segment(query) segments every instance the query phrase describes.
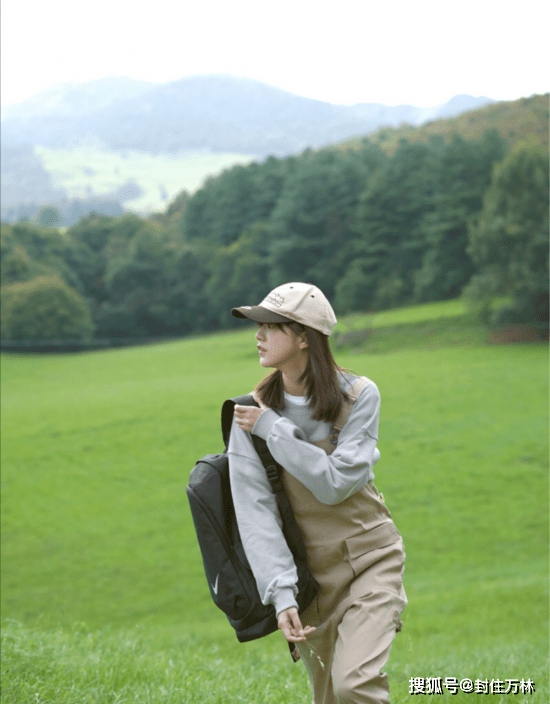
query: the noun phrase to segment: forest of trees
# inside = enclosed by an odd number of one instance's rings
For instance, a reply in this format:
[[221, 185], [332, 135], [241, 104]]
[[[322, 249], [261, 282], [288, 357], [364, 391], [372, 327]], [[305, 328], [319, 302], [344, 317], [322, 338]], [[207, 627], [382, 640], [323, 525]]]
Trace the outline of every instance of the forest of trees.
[[[2, 339], [135, 338], [182, 335], [231, 327], [234, 322], [229, 313], [231, 306], [259, 302], [270, 289], [284, 280], [303, 280], [319, 285], [333, 302], [337, 314], [388, 308], [411, 303], [455, 298], [465, 291], [476, 301], [484, 322], [517, 322], [543, 326], [548, 320], [548, 149], [534, 141], [517, 142], [511, 149], [496, 131], [486, 131], [481, 140], [435, 137], [415, 144], [403, 139], [391, 155], [367, 137], [356, 147], [345, 150], [330, 148], [233, 168], [209, 180], [193, 196], [183, 191], [162, 214], [149, 217], [89, 215], [64, 231], [30, 222], [2, 226]], [[490, 314], [492, 300], [505, 296], [509, 306]]]

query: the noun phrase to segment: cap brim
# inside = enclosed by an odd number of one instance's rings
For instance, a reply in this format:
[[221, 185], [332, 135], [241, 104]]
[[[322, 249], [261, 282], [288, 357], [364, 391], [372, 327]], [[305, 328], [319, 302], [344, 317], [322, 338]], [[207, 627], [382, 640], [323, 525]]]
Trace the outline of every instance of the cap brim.
[[247, 318], [256, 322], [263, 323], [289, 323], [293, 322], [291, 319], [277, 314], [261, 306], [242, 306], [244, 307], [233, 308], [230, 313], [237, 318]]

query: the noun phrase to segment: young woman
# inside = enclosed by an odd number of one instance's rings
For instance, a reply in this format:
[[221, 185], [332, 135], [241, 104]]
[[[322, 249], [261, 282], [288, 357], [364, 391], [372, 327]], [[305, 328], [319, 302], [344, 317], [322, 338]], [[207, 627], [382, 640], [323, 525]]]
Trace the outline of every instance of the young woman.
[[[254, 395], [261, 408], [236, 406], [229, 447], [231, 486], [240, 533], [263, 603], [275, 605], [279, 627], [288, 641], [296, 643], [311, 679], [314, 704], [364, 704], [389, 702], [388, 678], [381, 670], [389, 655], [395, 633], [401, 629], [400, 615], [407, 603], [403, 587], [404, 550], [401, 538], [373, 482], [373, 468], [380, 456], [377, 446], [380, 396], [376, 385], [365, 377], [353, 376], [336, 365], [327, 340], [337, 320], [325, 295], [314, 285], [292, 282], [274, 289], [258, 306], [233, 308], [232, 315], [258, 322], [257, 344], [261, 366], [276, 370], [259, 384]], [[264, 468], [253, 447], [250, 432], [264, 439], [277, 462], [284, 467], [283, 483], [306, 546], [309, 569], [320, 585], [318, 596], [303, 613], [298, 613], [296, 598], [297, 570], [281, 531], [281, 522]]]

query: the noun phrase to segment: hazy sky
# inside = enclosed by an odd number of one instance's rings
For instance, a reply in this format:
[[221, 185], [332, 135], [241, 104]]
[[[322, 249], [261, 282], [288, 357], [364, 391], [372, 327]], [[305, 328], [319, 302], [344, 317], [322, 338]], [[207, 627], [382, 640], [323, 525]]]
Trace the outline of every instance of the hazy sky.
[[501, 0], [337, 0], [279, 0], [270, 3], [259, 0], [158, 0], [139, 2], [132, 0], [2, 0], [2, 104], [16, 103], [56, 83], [86, 81], [109, 76], [125, 76], [157, 82], [171, 81], [190, 75], [223, 73], [256, 79], [303, 96], [336, 103], [380, 102], [389, 105], [404, 103], [425, 106], [437, 105], [460, 93], [505, 100], [549, 91], [548, 51], [549, 4], [541, 0], [524, 0], [506, 3]]

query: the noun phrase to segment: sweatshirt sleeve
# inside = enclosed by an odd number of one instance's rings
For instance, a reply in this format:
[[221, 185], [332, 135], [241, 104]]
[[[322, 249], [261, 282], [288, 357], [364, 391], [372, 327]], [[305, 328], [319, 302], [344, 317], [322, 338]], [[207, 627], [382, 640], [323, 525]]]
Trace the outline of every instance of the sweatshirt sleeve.
[[270, 410], [264, 411], [257, 420], [252, 432], [265, 440], [272, 455], [285, 469], [308, 488], [320, 502], [329, 505], [336, 505], [355, 493], [374, 477], [373, 467], [381, 456], [377, 448], [380, 395], [376, 385], [371, 380], [362, 390], [339, 436], [337, 445], [332, 455], [327, 455], [323, 449], [307, 442], [303, 432], [291, 421]]
[[282, 532], [282, 523], [275, 498], [264, 468], [253, 446], [250, 435], [237, 426], [233, 419], [228, 450], [231, 488], [237, 521], [244, 550], [255, 578], [262, 604], [274, 604], [277, 615], [283, 610], [297, 605], [297, 572], [293, 557]]

